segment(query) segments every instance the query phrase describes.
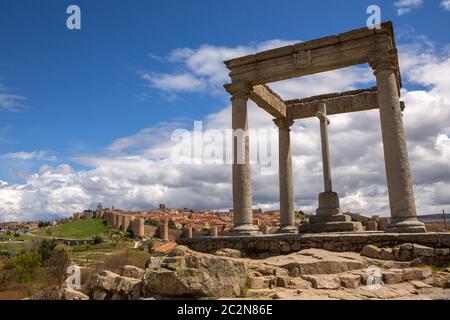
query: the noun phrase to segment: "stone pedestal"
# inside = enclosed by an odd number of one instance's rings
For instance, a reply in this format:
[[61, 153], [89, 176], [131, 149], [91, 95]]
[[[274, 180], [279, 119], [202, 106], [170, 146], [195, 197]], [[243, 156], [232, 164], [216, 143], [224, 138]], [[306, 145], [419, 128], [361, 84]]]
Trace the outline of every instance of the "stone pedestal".
[[339, 204], [339, 199], [337, 193], [333, 192], [324, 192], [319, 194], [319, 207], [316, 211], [316, 215], [309, 218], [309, 222], [305, 224], [301, 224], [299, 227], [299, 232], [304, 233], [339, 232], [363, 231], [363, 228], [360, 222], [352, 222], [350, 216], [342, 214]]

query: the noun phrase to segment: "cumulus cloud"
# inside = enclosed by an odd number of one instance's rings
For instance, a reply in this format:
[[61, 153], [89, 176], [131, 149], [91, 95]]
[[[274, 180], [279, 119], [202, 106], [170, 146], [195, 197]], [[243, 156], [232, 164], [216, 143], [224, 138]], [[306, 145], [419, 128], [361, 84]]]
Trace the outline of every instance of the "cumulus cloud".
[[293, 41], [275, 39], [254, 45], [246, 46], [241, 46], [234, 48], [204, 45], [199, 48], [194, 50], [190, 48], [179, 48], [172, 51], [168, 56], [166, 60], [178, 66], [183, 71], [171, 73], [159, 73], [140, 71], [139, 73], [142, 79], [146, 81], [150, 86], [170, 93], [201, 92], [205, 92], [213, 94], [223, 93], [222, 85], [228, 81], [228, 71], [223, 61], [261, 51], [294, 43], [299, 41], [291, 40]]
[[397, 8], [397, 14], [400, 16], [410, 12], [419, 7], [423, 4], [424, 1], [422, 0], [397, 0], [399, 1], [395, 1], [394, 4]]
[[[13, 184], [0, 181], [0, 220], [17, 220], [68, 214], [89, 207], [93, 208], [97, 202], [133, 210], [146, 210], [163, 202], [172, 207], [191, 207], [201, 209], [226, 209], [232, 207], [231, 186], [231, 166], [222, 164], [178, 165], [171, 161], [170, 154], [175, 142], [169, 137], [175, 128], [190, 128], [192, 124], [177, 121], [162, 123], [155, 127], [143, 129], [135, 134], [115, 140], [100, 153], [79, 156], [73, 160], [90, 169], [76, 170], [67, 165], [51, 166], [45, 165], [37, 172], [28, 176], [23, 184]], [[405, 86], [402, 97], [407, 107], [404, 115], [418, 213], [436, 213], [449, 204], [450, 176], [450, 86], [445, 74], [450, 74], [450, 54], [421, 37], [399, 47], [401, 65]], [[329, 129], [334, 189], [340, 194], [342, 210], [372, 214], [389, 215], [389, 208], [378, 110], [332, 116]], [[317, 205], [317, 196], [323, 189], [319, 126], [318, 119], [311, 118], [298, 121], [293, 126], [291, 136], [293, 156], [295, 202], [298, 209], [313, 212]], [[228, 78], [222, 60], [251, 52], [257, 48], [274, 46], [276, 40], [263, 44], [234, 48], [205, 46], [195, 49], [185, 48], [175, 50], [168, 56], [176, 71], [180, 64], [186, 68], [182, 71], [203, 82], [203, 86], [219, 89]], [[270, 84], [285, 99], [371, 86], [374, 78], [368, 67], [356, 67]], [[278, 208], [278, 175], [265, 175], [256, 164], [252, 167], [253, 197], [254, 206], [269, 209]], [[219, 101], [224, 105], [220, 111], [204, 116], [203, 129], [225, 129], [231, 127], [231, 106]], [[249, 108], [250, 128], [274, 128], [271, 117], [251, 102]], [[192, 89], [171, 87], [176, 92], [200, 92], [198, 88]], [[257, 148], [253, 138], [250, 149]], [[408, 88], [414, 83], [414, 91]]]
[[441, 5], [446, 11], [450, 11], [450, 0], [442, 0]]

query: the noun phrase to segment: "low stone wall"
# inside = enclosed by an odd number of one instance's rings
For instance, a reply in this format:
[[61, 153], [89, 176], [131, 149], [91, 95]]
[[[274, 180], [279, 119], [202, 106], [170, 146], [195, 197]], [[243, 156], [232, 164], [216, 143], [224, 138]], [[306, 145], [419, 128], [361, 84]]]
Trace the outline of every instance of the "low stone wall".
[[184, 238], [176, 240], [178, 244], [187, 246], [195, 251], [204, 252], [213, 252], [218, 249], [225, 248], [237, 249], [245, 252], [249, 254], [266, 252], [277, 253], [285, 253], [294, 252], [310, 248], [318, 248], [330, 251], [341, 252], [349, 251], [356, 252], [360, 252], [365, 245], [372, 244], [378, 247], [392, 247], [404, 243], [414, 243], [435, 248], [450, 248], [450, 233], [415, 233], [409, 234], [387, 233], [348, 233], [344, 234], [295, 234], [273, 235], [249, 237], [219, 237], [215, 238], [211, 237], [193, 238], [192, 239]]

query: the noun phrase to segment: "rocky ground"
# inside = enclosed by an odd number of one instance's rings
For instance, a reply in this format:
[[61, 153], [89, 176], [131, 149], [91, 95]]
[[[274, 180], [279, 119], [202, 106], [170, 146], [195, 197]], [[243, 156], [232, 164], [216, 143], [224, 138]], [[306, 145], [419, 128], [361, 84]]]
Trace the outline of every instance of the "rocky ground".
[[[381, 249], [372, 246], [365, 249], [362, 254], [351, 252], [332, 252], [320, 249], [308, 249], [286, 255], [269, 256], [265, 254], [255, 257], [242, 257], [240, 251], [229, 249], [221, 249], [212, 254], [199, 253], [182, 246], [177, 246], [164, 256], [151, 257], [147, 264], [146, 270], [131, 266], [123, 266], [118, 274], [105, 270], [96, 272], [82, 284], [81, 292], [65, 288], [55, 295], [61, 299], [131, 300], [144, 299], [198, 298], [229, 299], [361, 299], [450, 299], [450, 270], [443, 268], [433, 268], [422, 264], [420, 258], [430, 256], [429, 250], [410, 244], [398, 249], [394, 248], [395, 255], [389, 256], [392, 260], [380, 259]], [[404, 251], [409, 251], [409, 257]]]

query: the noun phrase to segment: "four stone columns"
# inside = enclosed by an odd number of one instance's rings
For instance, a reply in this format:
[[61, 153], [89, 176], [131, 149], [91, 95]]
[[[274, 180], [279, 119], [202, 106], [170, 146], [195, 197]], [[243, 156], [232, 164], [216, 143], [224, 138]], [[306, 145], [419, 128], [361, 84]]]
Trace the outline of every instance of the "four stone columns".
[[252, 200], [251, 179], [251, 172], [249, 154], [248, 114], [247, 103], [251, 89], [251, 85], [245, 82], [239, 82], [230, 84], [225, 86], [226, 90], [232, 95], [232, 119], [233, 141], [233, 157], [232, 172], [233, 194], [233, 211], [234, 227], [230, 232], [234, 235], [252, 235], [259, 234], [258, 227], [253, 224]]
[[294, 202], [292, 170], [292, 159], [290, 139], [290, 128], [294, 122], [292, 119], [275, 119], [274, 121], [279, 129], [279, 183], [280, 205], [280, 227], [277, 233], [297, 233], [298, 231], [295, 225]]
[[388, 227], [388, 232], [426, 232], [425, 226], [417, 220], [412, 181], [409, 165], [408, 154], [405, 134], [403, 126], [402, 116], [399, 96], [400, 94], [397, 82], [396, 75], [398, 68], [396, 64], [396, 50], [394, 49], [377, 56], [370, 60], [370, 64], [373, 69], [377, 80], [378, 98], [382, 135], [387, 181], [391, 214], [392, 219]]

